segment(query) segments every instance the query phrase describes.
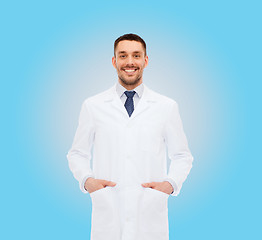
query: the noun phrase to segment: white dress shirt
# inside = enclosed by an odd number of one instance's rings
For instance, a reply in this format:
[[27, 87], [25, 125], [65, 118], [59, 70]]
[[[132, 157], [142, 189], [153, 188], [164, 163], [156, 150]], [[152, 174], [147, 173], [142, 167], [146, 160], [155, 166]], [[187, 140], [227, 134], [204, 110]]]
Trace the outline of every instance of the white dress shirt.
[[138, 86], [134, 89], [132, 90], [128, 90], [122, 86], [119, 82], [117, 82], [116, 87], [117, 94], [118, 94], [123, 104], [125, 104], [127, 97], [124, 93], [126, 91], [134, 91], [136, 92], [133, 98], [134, 106], [135, 109], [137, 105], [142, 96], [144, 88], [144, 87], [143, 83]]

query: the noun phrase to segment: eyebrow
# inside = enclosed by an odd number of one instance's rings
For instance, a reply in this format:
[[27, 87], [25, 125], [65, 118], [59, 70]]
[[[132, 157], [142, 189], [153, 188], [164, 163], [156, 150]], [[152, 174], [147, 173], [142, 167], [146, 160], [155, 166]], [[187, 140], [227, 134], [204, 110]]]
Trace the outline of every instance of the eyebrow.
[[[119, 52], [117, 53], [119, 54], [128, 53], [125, 51], [121, 51]], [[143, 53], [140, 51], [135, 51], [132, 53]]]

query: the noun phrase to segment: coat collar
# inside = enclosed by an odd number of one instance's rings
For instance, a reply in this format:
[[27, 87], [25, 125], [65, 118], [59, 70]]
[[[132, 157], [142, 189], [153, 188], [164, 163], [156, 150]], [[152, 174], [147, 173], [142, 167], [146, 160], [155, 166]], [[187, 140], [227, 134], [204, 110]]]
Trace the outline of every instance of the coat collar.
[[[151, 104], [157, 101], [156, 100], [155, 98], [154, 98], [152, 90], [150, 90], [144, 83], [144, 90], [141, 98], [130, 118], [130, 119], [134, 118], [149, 108], [150, 108]], [[129, 118], [128, 114], [125, 108], [116, 91], [116, 84], [114, 84], [114, 86], [109, 89], [107, 97], [105, 98], [105, 102], [111, 103], [111, 106], [117, 109], [122, 112], [125, 116]]]

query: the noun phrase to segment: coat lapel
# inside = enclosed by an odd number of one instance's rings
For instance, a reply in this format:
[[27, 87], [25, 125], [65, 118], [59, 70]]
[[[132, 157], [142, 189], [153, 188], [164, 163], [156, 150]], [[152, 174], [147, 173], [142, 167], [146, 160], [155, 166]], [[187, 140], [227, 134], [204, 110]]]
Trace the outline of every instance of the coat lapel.
[[132, 119], [136, 117], [142, 113], [150, 108], [153, 102], [155, 102], [155, 98], [154, 100], [151, 93], [151, 91], [144, 83], [144, 91], [141, 98], [138, 103], [131, 116], [130, 119]]
[[108, 93], [106, 100], [105, 98], [105, 102], [111, 103], [109, 104], [114, 108], [115, 108], [120, 112], [126, 116], [128, 117], [128, 114], [123, 104], [116, 91], [116, 84], [111, 88], [109, 90], [109, 95]]

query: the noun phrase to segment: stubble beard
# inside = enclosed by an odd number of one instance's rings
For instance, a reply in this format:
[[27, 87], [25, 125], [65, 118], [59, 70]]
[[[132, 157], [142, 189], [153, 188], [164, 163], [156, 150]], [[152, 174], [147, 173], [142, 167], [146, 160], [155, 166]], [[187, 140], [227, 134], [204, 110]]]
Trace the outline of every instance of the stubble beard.
[[[141, 74], [138, 75], [137, 78], [133, 79], [135, 80], [130, 80], [127, 78], [125, 78], [120, 72], [118, 75], [119, 80], [125, 85], [128, 86], [135, 86], [140, 82], [142, 77], [143, 72], [142, 70]], [[138, 71], [140, 70], [138, 67]]]
[[136, 85], [140, 82], [141, 78], [141, 76], [139, 76], [135, 79], [133, 81], [129, 81], [124, 78], [120, 76], [118, 76], [120, 81], [126, 85], [133, 86], [131, 85]]

